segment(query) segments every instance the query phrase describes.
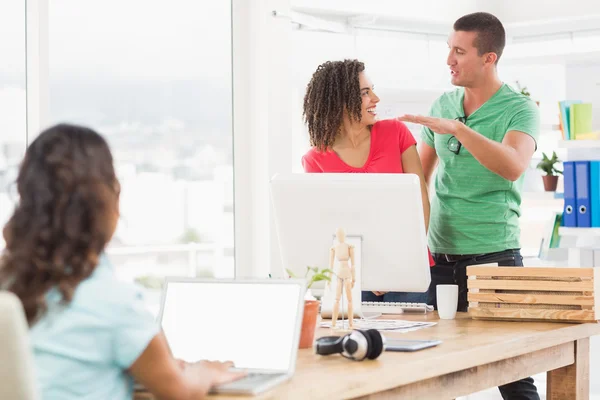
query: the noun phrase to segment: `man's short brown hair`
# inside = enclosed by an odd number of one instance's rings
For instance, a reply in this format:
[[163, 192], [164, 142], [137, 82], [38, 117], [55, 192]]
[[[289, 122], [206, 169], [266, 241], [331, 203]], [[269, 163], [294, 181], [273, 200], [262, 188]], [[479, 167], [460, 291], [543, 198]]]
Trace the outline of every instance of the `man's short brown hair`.
[[477, 49], [480, 56], [486, 53], [492, 52], [497, 55], [496, 64], [500, 58], [504, 49], [506, 40], [505, 30], [499, 19], [490, 13], [482, 12], [471, 13], [460, 18], [455, 22], [453, 27], [455, 31], [477, 32], [477, 37], [473, 44]]

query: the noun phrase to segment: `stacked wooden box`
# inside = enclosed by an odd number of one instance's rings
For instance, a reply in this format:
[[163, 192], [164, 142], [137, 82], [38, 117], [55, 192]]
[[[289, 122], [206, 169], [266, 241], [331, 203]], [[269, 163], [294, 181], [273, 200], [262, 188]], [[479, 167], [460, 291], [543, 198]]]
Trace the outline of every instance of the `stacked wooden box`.
[[473, 319], [525, 320], [536, 321], [585, 322], [595, 322], [600, 318], [596, 311], [600, 305], [598, 297], [600, 286], [600, 268], [564, 268], [467, 266], [469, 313]]

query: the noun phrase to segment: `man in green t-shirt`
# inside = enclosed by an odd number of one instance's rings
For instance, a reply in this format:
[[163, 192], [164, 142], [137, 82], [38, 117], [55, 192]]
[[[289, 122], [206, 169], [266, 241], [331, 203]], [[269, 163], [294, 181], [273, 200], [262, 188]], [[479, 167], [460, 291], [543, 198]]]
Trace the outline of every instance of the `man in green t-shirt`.
[[[429, 232], [429, 245], [437, 264], [431, 269], [432, 281], [428, 295], [430, 303], [437, 307], [436, 288], [437, 284], [457, 284], [459, 288], [458, 311], [468, 311], [466, 266], [493, 263], [502, 266], [522, 266], [519, 239], [520, 234], [519, 223], [522, 180], [536, 147], [536, 141], [539, 134], [539, 110], [534, 102], [502, 82], [497, 75], [497, 64], [505, 44], [505, 31], [500, 21], [493, 15], [481, 12], [464, 16], [456, 21], [448, 42], [449, 52], [447, 60], [450, 69], [451, 83], [459, 88], [440, 96], [432, 106], [428, 117], [405, 115], [400, 120], [423, 125], [422, 138], [419, 151], [426, 181], [428, 185], [437, 163], [437, 172], [434, 184], [435, 196], [431, 201]], [[529, 378], [499, 387], [504, 399], [539, 399], [533, 380]]]

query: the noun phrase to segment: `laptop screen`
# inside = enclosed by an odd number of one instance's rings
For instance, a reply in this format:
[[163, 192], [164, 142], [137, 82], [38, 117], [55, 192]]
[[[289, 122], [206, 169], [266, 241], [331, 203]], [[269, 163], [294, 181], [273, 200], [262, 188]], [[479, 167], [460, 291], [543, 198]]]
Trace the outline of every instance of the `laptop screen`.
[[288, 370], [294, 353], [297, 349], [297, 343], [293, 340], [299, 333], [301, 321], [299, 314], [299, 301], [303, 301], [302, 288], [300, 284], [240, 282], [168, 282], [164, 299], [161, 324], [174, 357], [189, 362], [204, 360], [233, 361], [236, 368], [251, 369], [280, 370], [284, 372]]

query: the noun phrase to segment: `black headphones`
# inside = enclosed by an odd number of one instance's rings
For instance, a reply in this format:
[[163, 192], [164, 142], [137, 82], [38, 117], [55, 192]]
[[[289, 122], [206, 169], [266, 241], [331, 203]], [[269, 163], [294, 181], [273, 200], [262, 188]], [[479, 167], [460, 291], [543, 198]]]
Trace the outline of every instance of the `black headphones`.
[[372, 329], [367, 330], [355, 330], [348, 334], [342, 337], [334, 336], [327, 336], [317, 339], [314, 346], [316, 354], [323, 355], [337, 354], [340, 353], [345, 357], [353, 360], [360, 361], [367, 359], [373, 360], [380, 356], [384, 349], [384, 338], [378, 330]]

